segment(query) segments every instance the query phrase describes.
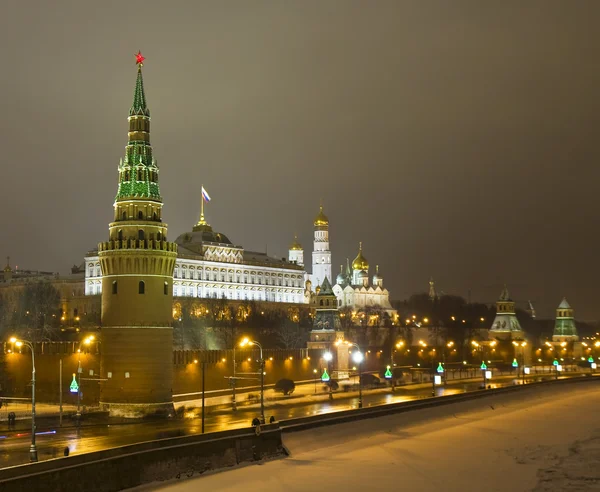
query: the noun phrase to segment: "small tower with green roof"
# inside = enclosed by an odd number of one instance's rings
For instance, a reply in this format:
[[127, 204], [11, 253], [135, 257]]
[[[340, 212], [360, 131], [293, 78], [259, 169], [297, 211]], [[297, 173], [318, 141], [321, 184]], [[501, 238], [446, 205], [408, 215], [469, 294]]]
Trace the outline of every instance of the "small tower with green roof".
[[507, 339], [520, 339], [524, 338], [524, 333], [517, 318], [515, 311], [515, 303], [510, 296], [508, 289], [505, 285], [496, 304], [496, 315], [493, 324], [489, 331], [490, 338]]
[[579, 339], [574, 318], [574, 312], [567, 300], [563, 298], [556, 311], [556, 317], [552, 340], [556, 342], [560, 342], [567, 341], [565, 342], [578, 341]]

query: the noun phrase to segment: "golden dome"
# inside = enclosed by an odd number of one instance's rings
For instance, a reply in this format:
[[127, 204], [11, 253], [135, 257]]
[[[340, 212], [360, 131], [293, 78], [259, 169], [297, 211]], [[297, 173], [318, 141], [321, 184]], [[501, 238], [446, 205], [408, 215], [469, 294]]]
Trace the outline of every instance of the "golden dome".
[[290, 245], [289, 250], [302, 251], [303, 249], [299, 242], [298, 241], [297, 236], [295, 235], [293, 243]]
[[314, 226], [327, 226], [329, 222], [327, 217], [323, 212], [323, 208], [321, 204], [319, 213], [316, 217], [314, 222]]
[[353, 261], [352, 266], [353, 270], [361, 270], [368, 271], [369, 266], [368, 261], [363, 255], [362, 252], [362, 243], [359, 243], [359, 251], [357, 256]]

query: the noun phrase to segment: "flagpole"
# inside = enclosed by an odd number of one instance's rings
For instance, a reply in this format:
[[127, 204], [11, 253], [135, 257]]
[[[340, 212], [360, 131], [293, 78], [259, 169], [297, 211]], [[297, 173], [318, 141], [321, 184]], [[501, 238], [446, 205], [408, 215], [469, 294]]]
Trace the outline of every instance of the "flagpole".
[[203, 223], [204, 221], [204, 197], [202, 192], [203, 188], [203, 185], [201, 185], [201, 212], [200, 223]]

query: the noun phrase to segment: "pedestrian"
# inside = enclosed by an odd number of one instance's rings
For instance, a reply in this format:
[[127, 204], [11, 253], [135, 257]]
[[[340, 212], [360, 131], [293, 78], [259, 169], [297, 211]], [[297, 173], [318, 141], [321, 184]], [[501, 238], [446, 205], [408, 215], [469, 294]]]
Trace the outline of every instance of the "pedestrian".
[[68, 446], [65, 447], [63, 452], [65, 457], [69, 456], [70, 451]]

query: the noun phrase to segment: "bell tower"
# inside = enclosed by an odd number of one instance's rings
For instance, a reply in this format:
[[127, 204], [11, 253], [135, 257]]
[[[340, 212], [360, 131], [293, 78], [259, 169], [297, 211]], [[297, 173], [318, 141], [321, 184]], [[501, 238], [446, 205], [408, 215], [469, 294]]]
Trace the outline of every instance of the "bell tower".
[[177, 251], [177, 244], [167, 241], [167, 225], [162, 220], [162, 199], [158, 186], [159, 171], [150, 142], [150, 112], [146, 103], [142, 73], [143, 57], [139, 51], [135, 59], [138, 67], [133, 103], [129, 111], [129, 132], [125, 154], [118, 167], [118, 189], [114, 204], [114, 219], [109, 225], [109, 241], [99, 243], [98, 249], [102, 272], [102, 306], [101, 325], [102, 357], [101, 364], [102, 378], [106, 379], [101, 389], [100, 403], [111, 415], [135, 418], [150, 415], [169, 415], [173, 413], [172, 392], [172, 293], [173, 273]]
[[332, 280], [331, 269], [331, 253], [329, 245], [329, 222], [327, 217], [323, 211], [323, 207], [321, 204], [319, 212], [314, 221], [314, 247], [312, 255], [312, 280], [314, 284], [320, 286], [326, 278]]

